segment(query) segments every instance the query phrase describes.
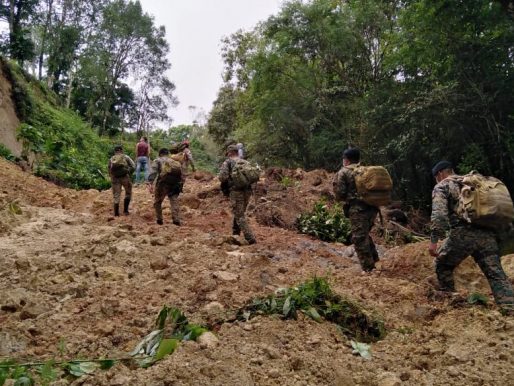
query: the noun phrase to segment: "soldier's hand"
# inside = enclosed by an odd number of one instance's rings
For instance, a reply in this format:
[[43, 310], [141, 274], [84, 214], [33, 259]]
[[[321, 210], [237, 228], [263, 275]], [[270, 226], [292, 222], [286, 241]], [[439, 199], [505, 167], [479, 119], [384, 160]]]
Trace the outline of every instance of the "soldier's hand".
[[148, 189], [148, 191], [152, 194], [154, 193], [154, 189], [153, 185], [148, 183], [147, 185]]
[[439, 255], [437, 251], [437, 247], [438, 247], [437, 243], [430, 243], [429, 250], [430, 255], [434, 257], [437, 257]]

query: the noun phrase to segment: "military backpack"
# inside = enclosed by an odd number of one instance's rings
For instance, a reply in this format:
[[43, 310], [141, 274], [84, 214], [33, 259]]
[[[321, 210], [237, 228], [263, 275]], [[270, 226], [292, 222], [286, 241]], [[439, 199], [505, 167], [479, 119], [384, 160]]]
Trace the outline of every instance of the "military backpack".
[[110, 165], [111, 172], [114, 177], [123, 177], [129, 174], [130, 170], [129, 164], [126, 158], [125, 154], [116, 154], [111, 157], [111, 167]]
[[354, 176], [358, 198], [369, 205], [378, 207], [389, 205], [391, 202], [391, 193], [393, 185], [392, 180], [387, 170], [381, 166], [359, 166], [354, 167]]
[[486, 177], [474, 171], [454, 180], [460, 185], [460, 193], [457, 205], [455, 209], [456, 214], [469, 223], [499, 231], [501, 231], [509, 227], [514, 220], [514, 206], [509, 191], [503, 182], [496, 178], [492, 177]]
[[255, 182], [259, 181], [260, 176], [260, 172], [259, 168], [253, 165], [249, 162], [243, 159], [238, 159], [233, 161], [231, 165], [230, 178], [232, 183], [232, 187], [236, 190], [243, 190], [248, 188]]
[[162, 157], [161, 160], [161, 169], [159, 175], [160, 180], [172, 180], [174, 181], [180, 179], [182, 174], [182, 166], [180, 162], [169, 157]]

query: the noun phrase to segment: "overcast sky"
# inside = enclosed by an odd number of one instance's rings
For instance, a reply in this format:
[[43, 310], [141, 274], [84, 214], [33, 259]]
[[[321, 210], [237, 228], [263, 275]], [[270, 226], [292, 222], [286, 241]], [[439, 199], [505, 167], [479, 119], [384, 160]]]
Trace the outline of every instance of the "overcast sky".
[[179, 106], [172, 110], [173, 125], [192, 123], [194, 116], [188, 106], [194, 106], [209, 113], [222, 81], [221, 77], [223, 66], [221, 55], [221, 39], [240, 29], [249, 30], [259, 22], [278, 12], [282, 0], [140, 0], [144, 11], [154, 16], [157, 25], [165, 25], [168, 39], [171, 50], [170, 59], [172, 66], [169, 76], [176, 86], [176, 95], [180, 102]]

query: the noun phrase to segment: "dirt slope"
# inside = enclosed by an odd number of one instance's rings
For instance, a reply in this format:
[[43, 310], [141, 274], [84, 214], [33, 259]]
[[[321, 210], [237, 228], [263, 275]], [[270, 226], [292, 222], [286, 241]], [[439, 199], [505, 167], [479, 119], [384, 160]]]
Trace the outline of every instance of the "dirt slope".
[[20, 156], [22, 152], [22, 144], [16, 139], [16, 131], [20, 123], [15, 111], [11, 96], [11, 84], [5, 77], [1, 63], [0, 66], [0, 143], [6, 147], [16, 156]]
[[[154, 225], [151, 198], [145, 189], [137, 186], [131, 216], [115, 219], [111, 217], [111, 192], [84, 191], [78, 192], [60, 188], [22, 172], [10, 163], [0, 160], [0, 202], [2, 210], [0, 234], [0, 356], [30, 359], [70, 357], [117, 356], [131, 350], [138, 341], [152, 329], [155, 317], [163, 304], [178, 306], [194, 321], [201, 322], [241, 305], [254, 296], [265, 295], [280, 287], [293, 285], [316, 275], [328, 275], [337, 293], [349, 295], [383, 315], [389, 332], [386, 338], [372, 346], [373, 359], [368, 361], [352, 355], [348, 340], [330, 323], [318, 323], [301, 316], [296, 322], [260, 317], [246, 323], [226, 323], [216, 332], [221, 342], [217, 348], [207, 349], [192, 341], [181, 345], [176, 353], [148, 369], [132, 369], [122, 365], [73, 381], [74, 385], [457, 385], [508, 385], [514, 378], [514, 319], [502, 317], [494, 307], [488, 308], [452, 305], [445, 301], [428, 300], [426, 278], [432, 274], [432, 262], [424, 243], [392, 248], [381, 247], [382, 259], [378, 269], [371, 274], [362, 275], [350, 248], [321, 242], [285, 229], [260, 225], [256, 220], [267, 207], [284, 218], [296, 208], [306, 207], [329, 190], [329, 179], [321, 172], [306, 173], [287, 189], [272, 183], [260, 186], [252, 220], [259, 243], [251, 246], [239, 246], [227, 241], [231, 218], [227, 202], [217, 191], [217, 182], [205, 176], [188, 179], [182, 199], [183, 226], [179, 228], [168, 223], [161, 227]], [[457, 273], [459, 289], [464, 293], [476, 290], [490, 295], [487, 285], [472, 261], [466, 261]], [[510, 277], [514, 277], [514, 261], [510, 255], [503, 260]], [[8, 208], [13, 200], [21, 207], [21, 215]]]

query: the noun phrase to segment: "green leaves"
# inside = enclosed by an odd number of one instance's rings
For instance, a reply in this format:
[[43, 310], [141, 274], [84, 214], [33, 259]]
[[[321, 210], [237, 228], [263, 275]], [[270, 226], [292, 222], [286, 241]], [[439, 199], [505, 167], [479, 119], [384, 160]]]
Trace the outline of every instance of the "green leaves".
[[160, 344], [156, 354], [154, 358], [156, 362], [162, 359], [166, 356], [173, 353], [178, 346], [179, 342], [179, 340], [175, 339], [163, 339]]
[[368, 312], [355, 302], [341, 297], [334, 293], [326, 279], [316, 277], [295, 287], [278, 289], [274, 294], [264, 298], [254, 298], [237, 312], [236, 319], [246, 321], [257, 315], [278, 315], [285, 319], [296, 319], [299, 310], [317, 322], [321, 322], [325, 319], [334, 323], [339, 327], [342, 333], [361, 341], [370, 342], [382, 339], [385, 335], [384, 323], [380, 318]]
[[475, 292], [473, 293], [472, 293], [468, 296], [467, 301], [470, 304], [476, 304], [485, 306], [487, 305], [489, 300], [488, 297], [480, 293]]
[[346, 218], [345, 218], [339, 205], [335, 205], [331, 208], [323, 201], [319, 201], [314, 206], [313, 210], [308, 213], [301, 214], [297, 220], [296, 225], [299, 232], [314, 236], [324, 241], [346, 243], [351, 235], [350, 221]]
[[87, 374], [92, 374], [93, 372], [101, 367], [99, 363], [95, 362], [69, 362], [65, 367], [68, 373], [76, 377], [80, 377]]
[[358, 342], [351, 340], [351, 345], [353, 349], [352, 353], [354, 354], [358, 354], [359, 355], [365, 359], [370, 360], [371, 358], [370, 345], [364, 343]]

